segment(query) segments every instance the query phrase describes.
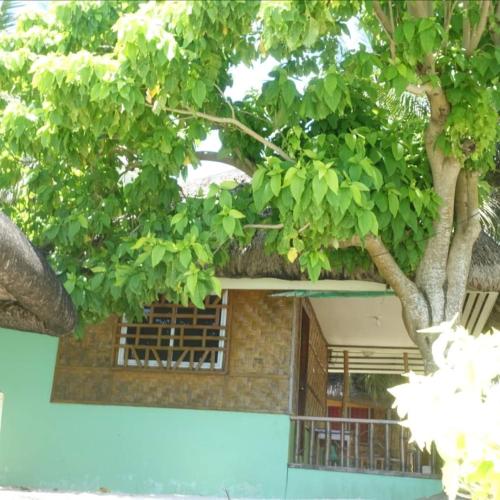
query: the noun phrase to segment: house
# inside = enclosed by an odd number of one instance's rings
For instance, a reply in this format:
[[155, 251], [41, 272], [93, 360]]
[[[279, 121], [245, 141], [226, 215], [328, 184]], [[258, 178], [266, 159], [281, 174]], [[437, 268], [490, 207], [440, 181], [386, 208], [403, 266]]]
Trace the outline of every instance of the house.
[[[0, 329], [0, 391], [4, 396], [2, 427], [0, 431], [0, 485], [48, 489], [95, 491], [100, 488], [131, 493], [182, 493], [237, 498], [365, 498], [385, 500], [418, 499], [441, 491], [434, 456], [425, 457], [408, 444], [408, 437], [395, 422], [373, 415], [376, 419], [349, 418], [347, 399], [344, 406], [345, 419], [327, 419], [327, 372], [388, 372], [420, 367], [419, 357], [402, 328], [399, 303], [372, 270], [347, 275], [339, 270], [314, 283], [305, 280], [296, 267], [274, 256], [264, 256], [258, 236], [245, 252], [234, 252], [231, 262], [221, 273], [222, 297], [207, 297], [204, 310], [168, 303], [162, 298], [144, 308], [144, 321], [132, 322], [116, 315], [88, 329], [83, 340], [15, 331], [11, 328]], [[467, 322], [486, 324], [500, 289], [500, 258], [497, 246], [484, 235], [476, 246], [469, 282], [475, 291], [468, 298]]]

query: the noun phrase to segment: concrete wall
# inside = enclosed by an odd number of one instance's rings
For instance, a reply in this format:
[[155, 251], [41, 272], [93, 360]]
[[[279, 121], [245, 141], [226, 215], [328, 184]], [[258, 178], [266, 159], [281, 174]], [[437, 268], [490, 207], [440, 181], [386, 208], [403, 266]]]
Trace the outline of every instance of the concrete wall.
[[442, 489], [440, 481], [435, 480], [372, 474], [335, 472], [318, 470], [290, 468], [288, 472], [286, 498], [293, 499], [342, 499], [375, 500], [417, 500], [440, 493]]
[[94, 491], [101, 487], [116, 491], [135, 493], [178, 493], [225, 496], [224, 488], [233, 497], [284, 497], [288, 445], [289, 420], [286, 415], [278, 415], [190, 410], [49, 403], [57, 344], [57, 338], [0, 329], [0, 392], [4, 393], [2, 427], [0, 431], [0, 485]]

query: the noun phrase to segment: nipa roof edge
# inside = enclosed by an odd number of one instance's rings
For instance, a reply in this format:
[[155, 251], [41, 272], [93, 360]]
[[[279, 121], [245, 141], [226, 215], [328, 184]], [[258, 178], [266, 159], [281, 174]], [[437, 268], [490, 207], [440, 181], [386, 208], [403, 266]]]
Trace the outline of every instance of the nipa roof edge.
[[[229, 262], [219, 271], [218, 276], [229, 278], [276, 278], [286, 280], [308, 280], [307, 276], [301, 272], [297, 262], [291, 263], [281, 256], [276, 254], [268, 254], [264, 248], [265, 232], [258, 232], [250, 244], [244, 248], [236, 247], [232, 248]], [[490, 237], [486, 233], [482, 232], [475, 244], [473, 252], [468, 282], [468, 289], [482, 291], [500, 291], [500, 246]], [[385, 283], [374, 267], [370, 267], [366, 269], [359, 268], [351, 271], [343, 268], [321, 273], [320, 280], [357, 280], [380, 283]]]
[[76, 313], [70, 297], [44, 257], [38, 252], [14, 223], [4, 214], [0, 212], [0, 327], [43, 333], [53, 335], [63, 335], [72, 332], [76, 323]]

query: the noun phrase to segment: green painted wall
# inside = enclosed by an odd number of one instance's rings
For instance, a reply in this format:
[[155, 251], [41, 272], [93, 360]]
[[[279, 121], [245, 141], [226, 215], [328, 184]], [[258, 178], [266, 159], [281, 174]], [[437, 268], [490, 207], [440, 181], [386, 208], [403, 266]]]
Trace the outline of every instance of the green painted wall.
[[94, 491], [101, 487], [116, 491], [135, 493], [178, 493], [225, 496], [224, 488], [233, 497], [283, 497], [285, 488], [289, 424], [287, 416], [244, 413], [107, 406], [56, 404], [49, 403], [57, 345], [56, 339], [45, 336], [0, 329], [0, 391], [5, 394], [0, 442], [0, 485]]
[[287, 499], [323, 499], [327, 498], [346, 499], [379, 500], [415, 500], [442, 492], [441, 481], [435, 480], [389, 476], [370, 474], [335, 472], [315, 470], [290, 468], [288, 472]]
[[50, 337], [0, 329], [0, 392], [4, 393], [3, 416], [0, 431], [0, 486], [25, 486], [33, 488], [91, 491], [104, 487], [116, 492], [137, 493], [173, 493], [226, 496], [225, 489], [232, 498], [323, 498], [379, 500], [412, 500], [439, 492], [441, 484], [437, 481], [287, 468], [289, 421], [288, 416], [244, 413], [111, 406], [54, 404], [49, 402], [58, 340]]

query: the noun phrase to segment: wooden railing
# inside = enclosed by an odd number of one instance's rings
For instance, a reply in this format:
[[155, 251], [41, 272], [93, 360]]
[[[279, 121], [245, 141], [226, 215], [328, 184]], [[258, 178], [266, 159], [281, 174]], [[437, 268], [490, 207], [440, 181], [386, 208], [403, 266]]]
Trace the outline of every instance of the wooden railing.
[[393, 420], [372, 419], [305, 417], [297, 416], [292, 418], [292, 430], [289, 463], [291, 467], [324, 468], [356, 472], [373, 472], [387, 474], [438, 477], [437, 454], [432, 449], [432, 453], [423, 452], [409, 441], [409, 431]]

